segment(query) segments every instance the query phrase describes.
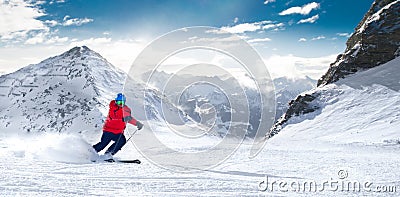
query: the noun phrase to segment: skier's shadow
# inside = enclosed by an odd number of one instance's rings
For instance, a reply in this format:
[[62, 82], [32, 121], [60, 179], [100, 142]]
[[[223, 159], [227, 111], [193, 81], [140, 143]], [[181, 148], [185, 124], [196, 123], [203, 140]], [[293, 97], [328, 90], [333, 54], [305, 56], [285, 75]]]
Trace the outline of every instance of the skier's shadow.
[[[183, 168], [184, 168], [187, 170], [193, 170], [197, 172], [208, 172], [220, 174], [229, 175], [243, 176], [250, 177], [267, 177], [276, 178], [280, 178], [285, 179], [283, 178], [290, 179], [305, 179], [301, 177], [279, 176], [265, 173], [246, 172], [244, 171], [224, 171], [208, 169], [203, 169], [191, 167], [183, 167]], [[175, 167], [179, 167], [182, 168], [181, 166], [175, 165]]]
[[303, 179], [305, 178], [298, 177], [294, 177], [280, 176], [263, 173], [246, 172], [242, 171], [227, 171], [209, 170], [204, 170], [202, 171], [209, 172], [222, 174], [233, 175], [241, 176], [252, 177], [264, 177], [279, 178], [297, 179]]

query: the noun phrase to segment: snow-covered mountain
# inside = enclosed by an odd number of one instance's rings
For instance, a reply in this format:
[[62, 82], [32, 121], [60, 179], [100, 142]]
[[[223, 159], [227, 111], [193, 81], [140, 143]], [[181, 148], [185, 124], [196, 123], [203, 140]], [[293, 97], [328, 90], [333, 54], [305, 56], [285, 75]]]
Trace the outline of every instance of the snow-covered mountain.
[[[29, 132], [69, 132], [100, 133], [105, 117], [108, 112], [108, 105], [118, 92], [123, 92], [131, 96], [127, 101], [128, 105], [133, 109], [133, 114], [143, 114], [143, 110], [148, 110], [148, 117], [134, 117], [141, 120], [145, 119], [164, 119], [159, 113], [162, 102], [175, 113], [180, 113], [179, 109], [162, 99], [162, 94], [153, 89], [148, 89], [146, 97], [137, 94], [135, 90], [145, 88], [140, 84], [131, 84], [124, 89], [126, 74], [115, 67], [100, 55], [86, 47], [75, 47], [60, 55], [46, 59], [38, 64], [30, 65], [10, 74], [0, 76], [0, 130], [14, 132], [24, 131]], [[146, 101], [149, 105], [143, 106]]]
[[48, 131], [63, 132], [67, 131], [74, 132], [79, 132], [86, 129], [94, 130], [96, 129], [100, 130], [102, 126], [103, 114], [106, 113], [105, 107], [114, 94], [122, 90], [125, 74], [117, 69], [95, 52], [84, 46], [82, 47], [76, 47], [58, 56], [52, 57], [34, 65], [30, 65], [10, 74], [4, 75], [0, 77], [0, 87], [1, 91], [0, 100], [0, 112], [1, 130], [34, 132], [43, 131]]
[[[327, 72], [319, 81], [316, 89], [303, 93], [290, 102], [289, 108], [276, 123], [269, 133], [267, 137], [272, 137], [282, 130], [286, 131], [297, 130], [297, 127], [312, 133], [317, 127], [319, 131], [334, 130], [337, 134], [333, 135], [356, 141], [362, 136], [381, 142], [395, 140], [400, 138], [400, 133], [395, 131], [400, 127], [397, 122], [399, 103], [397, 102], [400, 79], [398, 75], [400, 71], [399, 63], [400, 47], [400, 1], [376, 0], [348, 41], [346, 51], [338, 57]], [[307, 129], [298, 125], [308, 124]], [[324, 136], [323, 131], [317, 135]], [[329, 140], [335, 140], [334, 136]]]

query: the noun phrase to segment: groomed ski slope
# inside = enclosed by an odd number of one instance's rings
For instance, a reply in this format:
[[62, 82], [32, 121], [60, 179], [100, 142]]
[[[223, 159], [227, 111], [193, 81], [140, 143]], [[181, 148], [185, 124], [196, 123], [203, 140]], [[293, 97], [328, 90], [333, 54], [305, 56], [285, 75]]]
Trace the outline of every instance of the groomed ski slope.
[[[86, 148], [98, 140], [101, 134], [90, 139], [85, 139], [79, 134], [12, 134], [1, 133], [0, 138], [0, 180], [0, 196], [142, 196], [146, 195], [165, 196], [253, 196], [257, 195], [278, 196], [400, 196], [400, 94], [396, 88], [400, 79], [395, 71], [400, 69], [400, 59], [398, 58], [382, 66], [357, 74], [337, 83], [315, 90], [321, 92], [321, 97], [313, 104], [322, 106], [321, 110], [291, 120], [291, 124], [284, 128], [280, 133], [269, 140], [260, 154], [252, 159], [248, 158], [251, 141], [246, 141], [232, 157], [213, 169], [192, 173], [185, 173], [168, 171], [153, 164], [137, 152], [132, 144], [128, 143], [117, 156], [122, 159], [140, 158], [142, 164], [99, 163], [93, 164], [86, 159], [90, 154]], [[204, 143], [218, 143], [218, 138], [208, 137], [200, 139], [198, 144], [187, 145], [176, 142], [176, 147], [189, 150]], [[158, 136], [162, 140], [173, 142], [166, 128]], [[361, 188], [345, 187], [348, 182], [361, 184]], [[315, 183], [316, 189], [303, 188], [303, 184]], [[372, 82], [363, 88], [360, 83], [365, 84], [363, 80]], [[150, 130], [143, 130], [136, 134], [141, 135]], [[385, 80], [380, 80], [381, 76], [386, 76]]]
[[[0, 157], [2, 161], [0, 177], [0, 196], [142, 196], [146, 195], [167, 196], [252, 196], [256, 195], [303, 196], [319, 196], [323, 195], [334, 196], [357, 196], [361, 195], [372, 196], [382, 196], [398, 194], [393, 192], [382, 193], [374, 186], [397, 186], [396, 192], [399, 192], [400, 177], [398, 160], [399, 145], [387, 144], [366, 145], [362, 144], [348, 144], [334, 145], [330, 143], [319, 144], [313, 147], [312, 143], [305, 141], [303, 147], [296, 140], [292, 147], [287, 143], [277, 145], [272, 140], [256, 158], [252, 159], [247, 158], [249, 145], [243, 145], [234, 156], [214, 169], [193, 173], [172, 172], [158, 167], [152, 164], [136, 152], [131, 144], [127, 144], [123, 152], [119, 153], [117, 157], [128, 159], [133, 157], [143, 160], [142, 164], [100, 163], [91, 163], [74, 155], [85, 153], [81, 151], [61, 151], [61, 147], [48, 148], [42, 152], [23, 152], [22, 150], [14, 151], [14, 147], [2, 140], [1, 142], [2, 152]], [[346, 180], [364, 182], [368, 181], [373, 183], [372, 191], [348, 192], [342, 192], [339, 187], [337, 191], [327, 190], [321, 191], [323, 182], [328, 181], [341, 181], [337, 173], [342, 170], [349, 172]], [[271, 184], [275, 182], [295, 182], [301, 184], [313, 181], [320, 185], [317, 192], [304, 190], [300, 186], [295, 192], [291, 189], [287, 192], [277, 187], [277, 183]], [[78, 145], [76, 137], [60, 135], [59, 139], [65, 137]], [[264, 192], [265, 186], [261, 182], [266, 180], [267, 175], [269, 188]], [[48, 156], [58, 151], [64, 155]]]

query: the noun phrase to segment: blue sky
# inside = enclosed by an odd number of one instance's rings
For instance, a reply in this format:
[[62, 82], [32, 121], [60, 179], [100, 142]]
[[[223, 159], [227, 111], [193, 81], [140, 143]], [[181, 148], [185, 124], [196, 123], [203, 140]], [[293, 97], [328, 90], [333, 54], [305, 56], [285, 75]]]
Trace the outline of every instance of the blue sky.
[[[35, 63], [46, 58], [63, 52], [76, 45], [87, 45], [101, 54], [115, 65], [125, 70], [133, 61], [136, 54], [153, 39], [175, 29], [191, 26], [209, 26], [221, 28], [241, 36], [256, 48], [265, 61], [273, 66], [279, 62], [279, 66], [294, 69], [303, 74], [312, 75], [304, 71], [304, 63], [313, 68], [319, 67], [318, 75], [329, 66], [329, 62], [333, 61], [336, 55], [344, 50], [346, 40], [372, 4], [373, 0], [291, 0], [287, 1], [279, 0], [171, 0], [161, 1], [149, 0], [145, 1], [123, 0], [98, 0], [94, 1], [84, 0], [56, 0], [46, 1], [0, 0], [0, 72], [6, 73], [31, 63]], [[299, 64], [303, 70], [296, 68]]]

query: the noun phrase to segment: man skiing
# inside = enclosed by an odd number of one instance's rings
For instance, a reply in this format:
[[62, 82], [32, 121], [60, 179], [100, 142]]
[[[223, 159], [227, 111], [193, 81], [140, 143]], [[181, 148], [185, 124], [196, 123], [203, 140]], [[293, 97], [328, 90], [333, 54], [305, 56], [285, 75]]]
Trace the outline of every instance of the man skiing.
[[140, 131], [143, 127], [143, 124], [132, 117], [131, 113], [131, 109], [125, 104], [127, 98], [122, 93], [118, 93], [116, 98], [110, 102], [108, 115], [104, 124], [103, 129], [103, 133], [100, 142], [92, 146], [96, 152], [100, 152], [102, 150], [112, 141], [115, 141], [108, 149], [105, 153], [103, 160], [112, 160], [112, 156], [116, 154], [126, 143], [126, 139], [123, 133], [126, 127], [126, 124], [129, 123], [135, 125]]

